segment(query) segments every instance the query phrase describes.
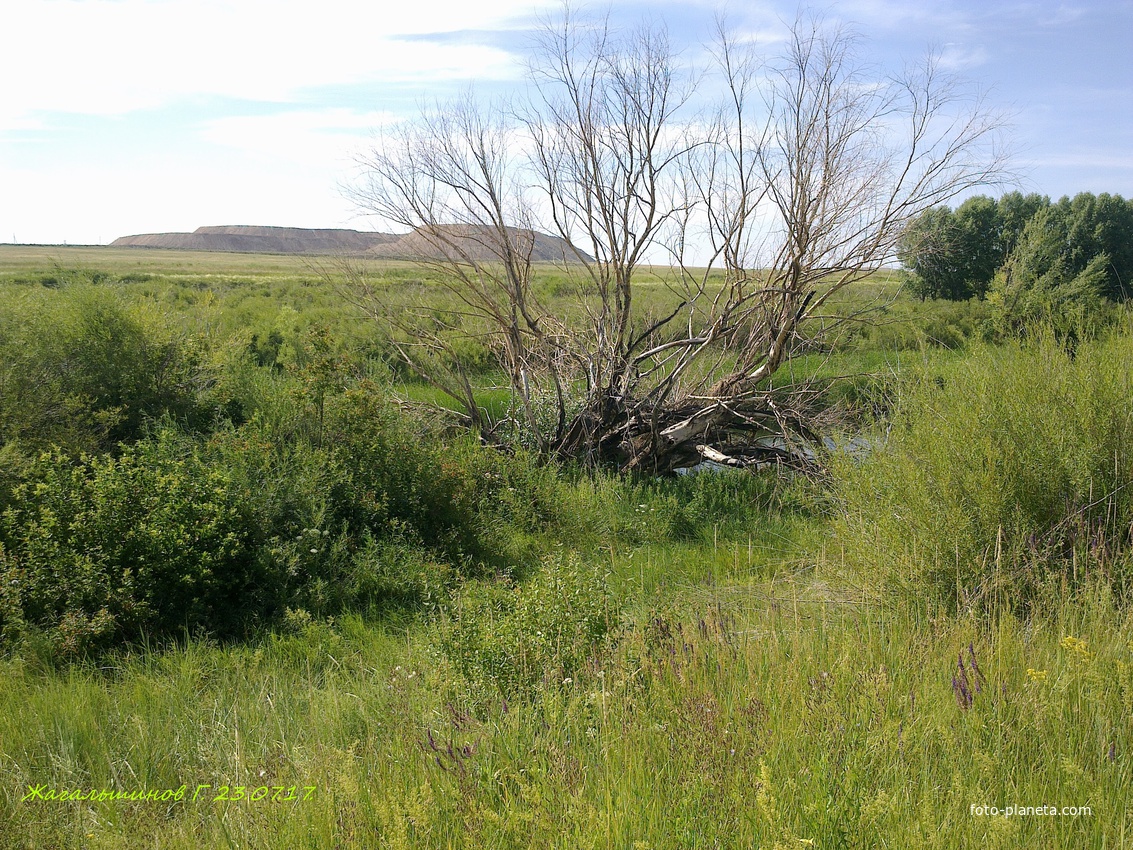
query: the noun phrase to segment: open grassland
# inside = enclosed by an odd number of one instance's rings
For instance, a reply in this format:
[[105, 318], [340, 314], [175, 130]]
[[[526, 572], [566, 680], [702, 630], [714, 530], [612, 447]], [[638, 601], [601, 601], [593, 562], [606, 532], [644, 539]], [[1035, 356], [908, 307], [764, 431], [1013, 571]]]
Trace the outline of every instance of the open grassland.
[[[315, 329], [326, 329], [335, 348], [370, 369], [378, 362], [407, 400], [460, 407], [407, 369], [390, 345], [391, 332], [366, 314], [377, 305], [359, 292], [336, 258], [277, 255], [232, 254], [129, 248], [0, 245], [0, 305], [35, 310], [56, 288], [92, 284], [131, 302], [156, 307], [169, 323], [205, 344], [216, 360], [252, 347], [273, 365], [290, 366], [302, 359], [302, 340]], [[982, 333], [986, 317], [981, 304], [924, 304], [903, 295], [897, 272], [884, 272], [833, 297], [826, 312], [808, 332], [816, 342], [793, 353], [775, 379], [776, 385], [836, 381], [845, 384], [834, 393], [856, 400], [875, 376], [889, 376], [907, 357], [937, 357], [944, 351], [959, 349]], [[431, 271], [403, 261], [366, 261], [367, 277], [382, 294], [385, 309], [404, 313], [427, 305], [434, 310], [461, 311], [464, 306], [434, 278]], [[583, 320], [577, 282], [550, 266], [536, 270], [534, 291], [551, 315], [575, 324]], [[681, 299], [668, 268], [642, 269], [635, 284], [641, 327], [672, 310]], [[487, 348], [471, 339], [460, 340], [466, 362], [481, 373], [478, 383], [486, 397], [508, 382], [494, 370]]]
[[[832, 380], [867, 452], [827, 457], [823, 475], [719, 473], [636, 481], [499, 454], [451, 433], [407, 420], [391, 395], [440, 400], [389, 362], [382, 330], [347, 303], [329, 280], [298, 258], [117, 249], [0, 247], [1, 424], [0, 504], [0, 848], [400, 847], [789, 848], [1133, 847], [1125, 800], [1133, 778], [1133, 615], [1129, 607], [1133, 513], [1133, 336], [1127, 328], [1071, 352], [1053, 338], [991, 346], [981, 341], [982, 304], [921, 304], [886, 276], [832, 300], [831, 323], [877, 307], [823, 346], [802, 346], [776, 381]], [[411, 265], [374, 266], [408, 303], [445, 294]], [[54, 628], [28, 621], [38, 610], [20, 593], [33, 584], [70, 614]], [[142, 637], [118, 643], [91, 605], [134, 617]], [[161, 618], [162, 590], [198, 576], [206, 589]], [[147, 373], [157, 351], [166, 382], [115, 385], [116, 396], [96, 396], [117, 375]], [[132, 595], [102, 582], [110, 565], [127, 565]], [[188, 634], [174, 623], [190, 609], [213, 627]], [[237, 573], [246, 584], [218, 585], [207, 571]], [[110, 328], [113, 357], [89, 340]], [[231, 626], [228, 614], [247, 608], [250, 625]]]
[[[625, 596], [614, 637], [584, 665], [521, 696], [473, 697], [429, 626], [347, 619], [231, 648], [193, 642], [180, 649], [112, 659], [101, 665], [49, 673], [20, 658], [4, 664], [0, 689], [6, 847], [799, 847], [1122, 847], [1133, 838], [1127, 812], [1133, 623], [1094, 597], [1034, 620], [959, 618], [865, 605], [823, 591], [814, 578], [763, 584], [718, 582], [685, 566], [684, 583], [663, 607]], [[178, 801], [90, 802], [19, 799], [39, 786], [59, 791], [188, 789]], [[971, 806], [1082, 806], [1080, 816], [973, 816]], [[961, 709], [950, 683], [960, 658], [970, 672], [971, 706]], [[614, 568], [633, 571], [629, 558], [615, 559]]]
[[306, 258], [294, 255], [272, 254], [219, 253], [126, 247], [81, 246], [0, 245], [0, 276], [11, 279], [37, 279], [54, 274], [72, 274], [78, 271], [99, 272], [119, 278], [132, 275], [154, 277], [213, 275], [224, 278], [302, 276], [311, 265]]

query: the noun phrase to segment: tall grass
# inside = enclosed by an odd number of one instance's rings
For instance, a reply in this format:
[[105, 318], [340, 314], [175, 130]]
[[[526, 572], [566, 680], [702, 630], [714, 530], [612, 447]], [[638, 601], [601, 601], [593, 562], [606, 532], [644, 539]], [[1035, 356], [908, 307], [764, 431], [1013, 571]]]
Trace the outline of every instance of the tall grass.
[[890, 417], [872, 438], [874, 449], [867, 458], [834, 458], [835, 491], [839, 515], [833, 530], [833, 547], [859, 579], [895, 589], [912, 598], [929, 597], [952, 605], [1002, 596], [1024, 603], [1081, 582], [1088, 576], [1112, 580], [1123, 594], [1131, 575], [1128, 549], [1133, 505], [1133, 339], [1127, 334], [1081, 345], [1070, 353], [1048, 335], [1031, 343], [986, 347], [934, 370], [913, 371], [898, 384]]
[[[1024, 622], [1011, 618], [931, 618], [780, 584], [740, 593], [718, 588], [678, 609], [642, 608], [619, 621], [615, 640], [586, 664], [521, 696], [485, 698], [435, 646], [431, 628], [378, 626], [349, 617], [333, 627], [315, 624], [252, 645], [224, 649], [197, 643], [165, 653], [120, 658], [104, 667], [45, 674], [28, 661], [9, 660], [0, 671], [0, 820], [7, 825], [0, 847], [517, 847], [1120, 847], [1131, 838], [1123, 800], [1130, 781], [1133, 738], [1124, 719], [1133, 707], [1133, 622], [1118, 616], [1104, 592]], [[185, 784], [188, 799], [178, 802], [20, 802], [30, 785], [58, 789], [175, 789]], [[310, 799], [290, 802], [213, 801], [221, 789], [293, 786], [315, 788]], [[1089, 806], [1088, 816], [973, 816], [972, 806]], [[953, 684], [963, 663], [969, 698]]]
[[[77, 475], [64, 513], [30, 457], [0, 458], [37, 514], [36, 547], [27, 548], [23, 514], [9, 509], [0, 583], [0, 616], [15, 610], [30, 551], [44, 581], [76, 589], [55, 567], [62, 552], [114, 560], [113, 580], [139, 580], [124, 543], [164, 517], [181, 493], [188, 519], [170, 530], [200, 530], [195, 481], [214, 482], [205, 495], [235, 505], [252, 565], [273, 577], [248, 589], [272, 597], [237, 643], [177, 633], [182, 604], [161, 636], [152, 623], [131, 643], [63, 664], [47, 630], [30, 628], [0, 654], [0, 849], [146, 847], [488, 848], [1125, 847], [1133, 838], [1123, 803], [1133, 771], [1133, 625], [1126, 588], [1133, 507], [1132, 336], [1080, 344], [1071, 354], [1049, 339], [995, 349], [976, 346], [983, 305], [920, 310], [884, 280], [837, 303], [840, 314], [883, 301], [895, 316], [917, 309], [916, 328], [879, 324], [794, 360], [781, 381], [826, 380], [863, 368], [876, 376], [847, 384], [842, 401], [885, 415], [867, 453], [833, 458], [830, 494], [798, 481], [732, 473], [643, 482], [543, 463], [519, 450], [510, 456], [409, 423], [388, 399], [380, 335], [359, 329], [346, 307], [289, 259], [142, 252], [67, 252], [76, 274], [0, 253], [0, 299], [65, 298], [77, 278], [115, 298], [157, 304], [200, 339], [207, 405], [219, 418], [206, 436], [166, 423], [117, 450], [160, 495], [142, 515], [103, 460], [88, 480], [59, 455], [59, 472]], [[33, 800], [49, 792], [161, 793], [186, 786], [182, 800]], [[1089, 807], [1077, 816], [984, 816], [975, 806]], [[433, 289], [409, 267], [387, 266], [387, 281], [407, 302]], [[186, 565], [204, 566], [177, 538], [171, 546]], [[254, 596], [242, 595], [228, 613], [245, 614]], [[102, 481], [117, 499], [92, 499]], [[184, 459], [188, 477], [166, 474]], [[551, 299], [563, 281], [544, 280]]]

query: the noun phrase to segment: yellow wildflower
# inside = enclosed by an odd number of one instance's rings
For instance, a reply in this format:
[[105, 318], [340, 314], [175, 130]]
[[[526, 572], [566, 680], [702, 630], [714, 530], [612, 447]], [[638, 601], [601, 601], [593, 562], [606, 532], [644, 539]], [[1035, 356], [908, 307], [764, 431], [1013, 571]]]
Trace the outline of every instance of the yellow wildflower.
[[1093, 656], [1088, 649], [1087, 641], [1071, 636], [1066, 636], [1061, 641], [1059, 645], [1083, 659], [1088, 659]]

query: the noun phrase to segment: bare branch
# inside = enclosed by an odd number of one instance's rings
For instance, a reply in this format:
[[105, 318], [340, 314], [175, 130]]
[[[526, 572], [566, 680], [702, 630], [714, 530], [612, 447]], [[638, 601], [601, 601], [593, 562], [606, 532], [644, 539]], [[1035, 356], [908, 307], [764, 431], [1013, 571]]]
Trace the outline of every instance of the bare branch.
[[[762, 56], [717, 20], [713, 68], [697, 76], [685, 66], [662, 25], [619, 31], [606, 19], [583, 18], [569, 7], [543, 26], [528, 68], [528, 98], [519, 104], [479, 104], [473, 94], [424, 111], [420, 120], [391, 128], [365, 162], [355, 198], [361, 208], [412, 234], [417, 254], [449, 301], [420, 311], [385, 301], [381, 287], [365, 288], [370, 310], [399, 331], [398, 350], [416, 372], [468, 407], [478, 427], [489, 428], [458, 350], [469, 341], [489, 349], [511, 388], [514, 416], [541, 451], [661, 472], [705, 457], [740, 464], [768, 457], [761, 439], [771, 432], [806, 434], [809, 397], [776, 401], [769, 380], [800, 345], [814, 344], [804, 329], [838, 332], [823, 310], [837, 291], [865, 279], [893, 260], [905, 225], [934, 205], [1006, 176], [1006, 159], [999, 142], [1002, 120], [931, 61], [894, 77], [881, 76], [862, 60], [860, 37], [815, 18], [799, 18], [780, 55]], [[534, 283], [547, 262], [576, 295], [569, 319], [544, 304]], [[643, 316], [639, 295], [647, 273], [673, 300]], [[716, 108], [691, 112], [694, 91], [699, 101], [718, 96]], [[647, 263], [667, 255], [672, 267], [660, 277]], [[559, 238], [552, 257], [537, 249], [550, 232]]]

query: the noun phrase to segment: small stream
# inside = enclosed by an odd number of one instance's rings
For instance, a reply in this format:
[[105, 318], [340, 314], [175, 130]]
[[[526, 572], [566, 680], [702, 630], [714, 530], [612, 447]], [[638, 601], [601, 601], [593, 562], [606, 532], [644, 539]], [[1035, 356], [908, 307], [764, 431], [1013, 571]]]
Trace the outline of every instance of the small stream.
[[[875, 449], [884, 444], [884, 437], [876, 438], [861, 434], [856, 434], [847, 439], [828, 436], [822, 438], [822, 449], [831, 452], [842, 452], [859, 461], [865, 458]], [[799, 441], [789, 444], [787, 440], [780, 436], [763, 438], [756, 443], [760, 446], [788, 453], [792, 452], [810, 462], [816, 462], [818, 455], [815, 446], [807, 442]], [[693, 466], [674, 470], [677, 474], [682, 475], [703, 472], [717, 472], [733, 468], [711, 460], [706, 460]], [[771, 466], [774, 461], [768, 461], [766, 465]]]

